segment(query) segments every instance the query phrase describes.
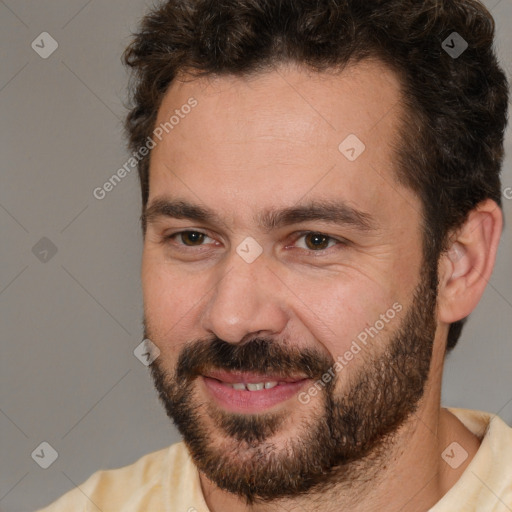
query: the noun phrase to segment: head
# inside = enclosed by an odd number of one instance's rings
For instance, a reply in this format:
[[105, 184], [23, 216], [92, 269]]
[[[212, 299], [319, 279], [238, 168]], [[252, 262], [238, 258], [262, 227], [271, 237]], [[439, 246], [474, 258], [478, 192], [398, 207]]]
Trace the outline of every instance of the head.
[[[457, 343], [465, 318], [477, 303], [491, 270], [500, 231], [500, 178], [507, 100], [506, 81], [492, 50], [494, 26], [489, 13], [477, 1], [296, 2], [182, 0], [164, 3], [147, 16], [124, 58], [134, 72], [133, 107], [127, 119], [130, 148], [137, 153], [151, 141], [151, 151], [139, 159], [143, 206], [145, 333], [162, 351], [151, 367], [162, 400], [183, 435], [198, 466], [220, 486], [254, 501], [304, 493], [341, 478], [353, 462], [378, 456], [422, 401], [431, 373], [435, 346], [438, 360]], [[289, 399], [253, 413], [230, 410], [209, 399], [218, 372], [251, 372], [294, 381], [301, 400]], [[443, 41], [456, 31], [469, 43], [467, 49], [455, 59], [443, 49]], [[480, 257], [469, 242], [482, 230], [489, 243], [486, 258]], [[325, 222], [327, 213], [341, 222]], [[299, 249], [296, 243], [304, 238], [306, 248]]]

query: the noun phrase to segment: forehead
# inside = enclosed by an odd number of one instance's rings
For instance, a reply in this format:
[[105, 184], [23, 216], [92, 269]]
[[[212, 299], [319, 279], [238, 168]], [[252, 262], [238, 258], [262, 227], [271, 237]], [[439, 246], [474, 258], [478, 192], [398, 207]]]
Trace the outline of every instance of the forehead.
[[[362, 210], [391, 209], [391, 194], [399, 185], [395, 182], [393, 149], [395, 145], [400, 109], [400, 84], [396, 75], [381, 63], [368, 61], [349, 66], [340, 72], [317, 73], [294, 65], [282, 66], [274, 70], [248, 77], [223, 76], [178, 80], [171, 85], [162, 102], [155, 126], [164, 126], [174, 116], [173, 128], [166, 131], [151, 153], [150, 200], [176, 192], [202, 203], [230, 211], [232, 216], [244, 216], [241, 206], [255, 209], [275, 204], [292, 205], [305, 197], [340, 198]], [[192, 109], [182, 107], [192, 101], [197, 103]]]
[[[224, 133], [210, 129], [221, 123], [237, 125], [240, 141], [245, 137], [263, 137], [290, 135], [303, 142], [309, 141], [312, 134], [324, 135], [322, 130], [328, 130], [340, 136], [347, 130], [363, 136], [386, 116], [392, 107], [397, 107], [400, 99], [400, 83], [396, 74], [379, 61], [369, 60], [347, 66], [339, 71], [316, 72], [294, 64], [282, 65], [274, 69], [246, 76], [212, 75], [200, 78], [185, 76], [175, 80], [167, 91], [159, 110], [156, 124], [164, 123], [192, 97], [197, 98], [200, 108], [193, 112], [212, 119], [207, 128], [203, 126], [198, 114], [186, 123], [197, 133], [206, 131], [210, 139], [223, 139]], [[215, 118], [221, 110], [223, 115]]]

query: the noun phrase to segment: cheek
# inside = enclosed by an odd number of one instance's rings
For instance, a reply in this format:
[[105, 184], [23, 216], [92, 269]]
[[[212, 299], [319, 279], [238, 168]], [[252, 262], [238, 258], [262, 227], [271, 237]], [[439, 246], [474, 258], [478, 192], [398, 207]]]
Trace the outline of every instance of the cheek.
[[191, 276], [185, 276], [165, 264], [155, 262], [148, 258], [143, 258], [142, 273], [142, 286], [144, 305], [144, 313], [148, 331], [153, 341], [163, 353], [173, 353], [179, 351], [185, 342], [189, 341], [193, 335], [193, 326], [198, 324], [192, 320], [202, 304], [201, 299], [207, 291], [200, 289], [200, 284]]
[[[299, 303], [300, 319], [316, 342], [321, 344], [334, 359], [349, 352], [375, 351], [376, 346], [384, 345], [389, 337], [389, 332], [396, 328], [402, 307], [397, 291], [391, 286], [386, 286], [369, 279], [363, 279], [359, 276], [351, 279], [345, 275], [345, 279], [333, 278], [314, 284], [303, 281], [295, 286], [296, 291], [301, 287], [302, 292], [296, 294], [303, 300]], [[361, 351], [353, 343], [361, 345]]]

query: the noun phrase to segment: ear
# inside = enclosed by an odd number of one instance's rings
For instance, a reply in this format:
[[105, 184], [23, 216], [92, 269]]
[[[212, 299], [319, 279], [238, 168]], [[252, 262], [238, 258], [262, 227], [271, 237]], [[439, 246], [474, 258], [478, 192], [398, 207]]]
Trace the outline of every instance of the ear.
[[448, 251], [441, 256], [439, 264], [438, 318], [441, 322], [452, 323], [467, 317], [475, 308], [482, 296], [493, 270], [503, 226], [503, 216], [500, 208], [494, 200], [486, 199], [470, 212], [466, 221], [453, 237]]

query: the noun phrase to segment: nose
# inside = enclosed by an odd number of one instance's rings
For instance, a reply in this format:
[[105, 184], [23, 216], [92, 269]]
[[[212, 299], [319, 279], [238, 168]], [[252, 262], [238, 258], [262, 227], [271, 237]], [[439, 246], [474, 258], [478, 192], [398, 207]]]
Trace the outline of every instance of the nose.
[[286, 310], [284, 286], [267, 264], [263, 254], [253, 262], [247, 263], [234, 251], [219, 277], [218, 283], [212, 294], [205, 304], [204, 312], [201, 317], [202, 328], [214, 334], [219, 338], [229, 343], [239, 343], [248, 337], [280, 334], [285, 328], [288, 318]]

